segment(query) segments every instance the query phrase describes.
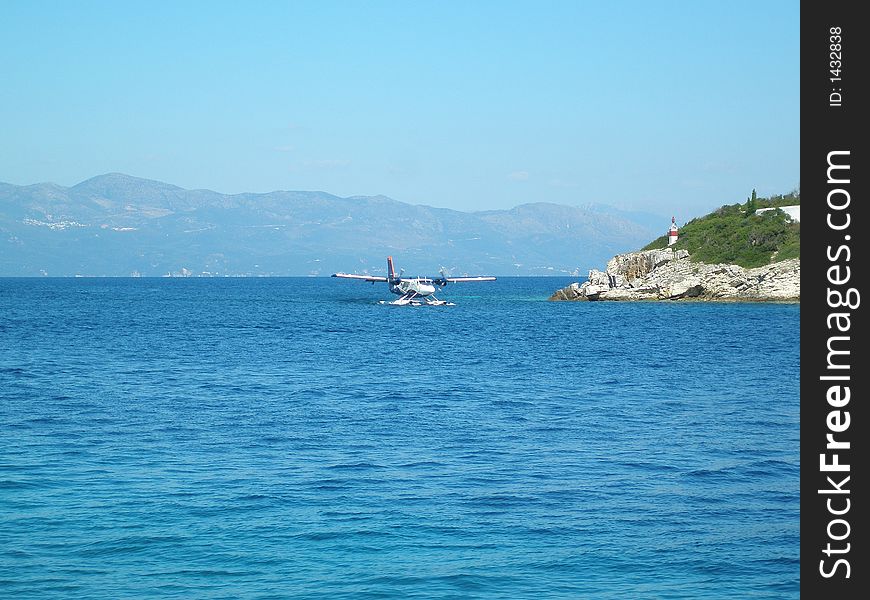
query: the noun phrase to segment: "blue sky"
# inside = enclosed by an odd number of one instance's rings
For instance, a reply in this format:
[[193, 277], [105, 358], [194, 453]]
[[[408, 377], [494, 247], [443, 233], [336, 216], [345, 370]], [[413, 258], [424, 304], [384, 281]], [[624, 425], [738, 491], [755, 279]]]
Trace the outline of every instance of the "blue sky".
[[799, 5], [798, 1], [434, 2], [53, 2], [4, 0], [0, 5], [0, 181], [21, 184], [49, 181], [68, 186], [98, 174], [116, 172], [218, 191], [322, 190], [343, 196], [385, 194], [401, 201], [466, 210], [506, 208], [537, 200], [579, 205], [595, 202], [689, 218], [722, 204], [743, 201], [754, 187], [762, 195], [787, 192], [799, 185]]

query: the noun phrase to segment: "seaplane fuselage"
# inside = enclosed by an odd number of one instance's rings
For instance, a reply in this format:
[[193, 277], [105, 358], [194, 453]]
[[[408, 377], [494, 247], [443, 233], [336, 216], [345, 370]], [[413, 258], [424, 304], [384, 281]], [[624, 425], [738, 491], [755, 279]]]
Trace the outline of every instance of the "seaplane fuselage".
[[411, 292], [416, 293], [416, 295], [425, 297], [434, 294], [436, 290], [435, 286], [418, 278], [404, 278], [390, 283], [389, 289], [395, 295], [403, 296]]

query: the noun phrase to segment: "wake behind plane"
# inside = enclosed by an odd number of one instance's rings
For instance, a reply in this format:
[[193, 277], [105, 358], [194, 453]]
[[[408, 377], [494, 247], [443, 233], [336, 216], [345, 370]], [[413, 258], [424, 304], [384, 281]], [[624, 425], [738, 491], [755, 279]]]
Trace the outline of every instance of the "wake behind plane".
[[453, 305], [443, 300], [437, 299], [434, 294], [451, 282], [462, 282], [493, 281], [497, 279], [492, 276], [448, 277], [442, 268], [441, 277], [432, 278], [424, 277], [403, 277], [401, 272], [396, 275], [391, 255], [387, 260], [387, 268], [388, 276], [374, 276], [339, 273], [334, 273], [332, 277], [363, 280], [371, 283], [380, 282], [388, 283], [390, 292], [399, 296], [397, 300], [387, 303], [394, 305], [410, 305], [414, 306], [429, 305]]

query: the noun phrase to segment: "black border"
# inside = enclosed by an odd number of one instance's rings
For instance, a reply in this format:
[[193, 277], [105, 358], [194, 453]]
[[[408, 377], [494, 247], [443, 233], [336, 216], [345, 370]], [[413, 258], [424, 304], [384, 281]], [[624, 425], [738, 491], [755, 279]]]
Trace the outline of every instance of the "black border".
[[[805, 597], [839, 599], [864, 598], [868, 592], [867, 573], [870, 568], [866, 548], [868, 537], [865, 530], [866, 497], [857, 488], [867, 488], [866, 468], [858, 455], [868, 452], [863, 442], [866, 435], [867, 365], [860, 362], [861, 349], [866, 347], [865, 314], [870, 297], [864, 295], [868, 266], [862, 259], [866, 254], [866, 153], [863, 147], [865, 135], [860, 120], [869, 109], [861, 80], [867, 71], [866, 40], [870, 26], [857, 15], [858, 3], [804, 2], [801, 7], [801, 226], [802, 230], [801, 385], [801, 541], [800, 554], [801, 592]], [[825, 396], [831, 382], [819, 380], [820, 376], [832, 373], [827, 369], [828, 337], [839, 333], [828, 330], [828, 313], [850, 311], [851, 327], [849, 335], [851, 399], [847, 407], [851, 419], [849, 428], [836, 438], [851, 442], [849, 450], [839, 452], [839, 462], [850, 464], [848, 488], [851, 503], [849, 512], [843, 516], [850, 523], [849, 538], [831, 545], [851, 543], [849, 553], [840, 555], [850, 563], [850, 577], [846, 578], [843, 564], [827, 579], [820, 574], [820, 560], [825, 559], [828, 570], [837, 557], [823, 554], [828, 540], [827, 527], [831, 519], [825, 501], [832, 496], [818, 493], [829, 486], [826, 475], [842, 480], [838, 473], [821, 473], [819, 455], [825, 451], [828, 412], [833, 410]], [[851, 224], [848, 230], [835, 231], [827, 225], [828, 192], [843, 185], [827, 184], [828, 152], [849, 150], [850, 180], [848, 187]], [[828, 288], [838, 289], [828, 281], [828, 268], [837, 263], [851, 268], [851, 281], [840, 286], [841, 291], [854, 286], [861, 294], [861, 304], [854, 310], [829, 307], [827, 299]], [[831, 81], [831, 27], [842, 27], [842, 81]], [[850, 245], [851, 261], [845, 262], [845, 251], [837, 262], [828, 259], [828, 246], [834, 251], [843, 243]], [[832, 106], [830, 95], [835, 90], [842, 94], [841, 106]], [[842, 221], [843, 212], [833, 215]], [[842, 494], [834, 502], [844, 502]]]

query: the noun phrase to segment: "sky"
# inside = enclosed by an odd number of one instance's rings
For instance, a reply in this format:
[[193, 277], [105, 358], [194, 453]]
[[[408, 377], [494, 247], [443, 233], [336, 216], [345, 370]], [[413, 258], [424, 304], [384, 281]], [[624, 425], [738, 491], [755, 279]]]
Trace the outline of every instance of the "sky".
[[578, 206], [597, 203], [689, 219], [724, 204], [744, 201], [754, 188], [761, 196], [786, 193], [799, 186], [799, 2], [770, 0], [700, 1], [399, 1], [116, 2], [0, 1], [0, 181], [21, 185], [48, 181], [67, 186], [111, 171], [224, 193], [319, 190], [342, 196], [383, 194], [404, 202], [464, 210], [504, 209], [530, 202], [553, 202]]

